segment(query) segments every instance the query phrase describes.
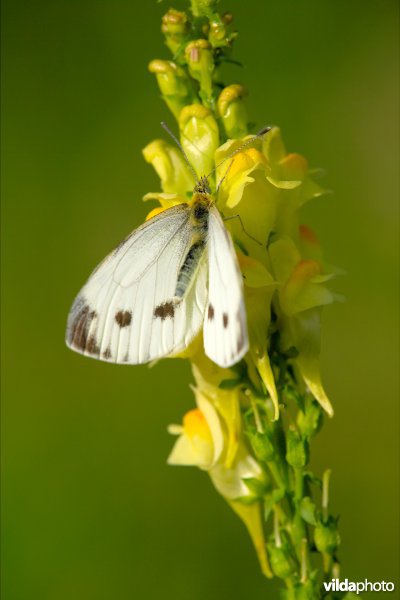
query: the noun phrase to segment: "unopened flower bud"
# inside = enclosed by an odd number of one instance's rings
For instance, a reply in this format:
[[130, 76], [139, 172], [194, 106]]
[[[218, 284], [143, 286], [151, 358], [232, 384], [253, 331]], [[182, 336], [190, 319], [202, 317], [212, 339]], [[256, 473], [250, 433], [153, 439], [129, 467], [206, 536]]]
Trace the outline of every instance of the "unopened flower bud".
[[199, 82], [200, 86], [200, 95], [203, 101], [206, 105], [211, 107], [212, 103], [212, 75], [214, 68], [214, 59], [211, 45], [206, 39], [200, 39], [191, 42], [186, 46], [185, 55], [189, 70], [191, 76]]
[[162, 31], [165, 35], [166, 40], [166, 44], [175, 57], [178, 54], [187, 35], [189, 28], [188, 19], [186, 13], [174, 9], [170, 9], [162, 18]]
[[221, 18], [223, 22], [227, 25], [230, 25], [233, 21], [233, 17], [232, 13], [227, 12], [223, 14]]
[[177, 119], [183, 107], [195, 101], [195, 95], [190, 80], [183, 69], [171, 61], [160, 60], [156, 59], [149, 64], [149, 71], [155, 74], [161, 93], [169, 108]]
[[210, 22], [209, 29], [209, 41], [213, 47], [219, 47], [225, 45], [226, 35], [226, 29], [224, 24], [219, 18]]
[[294, 589], [294, 593], [293, 600], [314, 600], [320, 597], [318, 586], [317, 582], [311, 579], [303, 583], [298, 584]]
[[210, 22], [207, 28], [207, 32], [208, 40], [213, 48], [230, 48], [231, 45], [237, 34], [236, 32], [229, 33], [228, 28], [229, 23], [219, 17], [210, 21]]
[[315, 544], [319, 552], [324, 553], [333, 554], [337, 549], [340, 543], [340, 537], [337, 526], [337, 519], [330, 517], [326, 522], [319, 522], [315, 529], [314, 536]]
[[297, 468], [301, 468], [307, 465], [309, 457], [309, 450], [307, 441], [293, 428], [290, 428], [287, 435], [287, 442], [286, 457], [287, 461], [292, 467]]
[[196, 167], [197, 176], [206, 175], [213, 169], [214, 161], [214, 153], [219, 144], [219, 135], [218, 126], [212, 112], [200, 104], [195, 104], [190, 106], [186, 106], [182, 111], [179, 118], [179, 123], [181, 134], [181, 143], [190, 161]]
[[318, 433], [322, 425], [323, 419], [323, 414], [322, 410], [320, 406], [316, 401], [311, 401], [304, 411], [299, 410], [297, 418], [297, 424], [301, 433], [306, 437], [310, 438]]
[[282, 579], [286, 579], [292, 575], [296, 570], [296, 562], [286, 542], [283, 542], [282, 546], [278, 546], [273, 543], [269, 543], [267, 547], [271, 566], [273, 573], [278, 577]]
[[212, 15], [215, 10], [216, 12], [217, 5], [219, 0], [191, 0], [191, 8], [193, 15], [197, 17], [202, 16], [206, 16], [208, 17]]
[[237, 84], [233, 84], [225, 88], [221, 93], [218, 99], [217, 104], [218, 112], [222, 120], [226, 134], [228, 138], [240, 138], [247, 135], [247, 115], [243, 99], [246, 94], [245, 88], [241, 85]]
[[273, 460], [275, 453], [275, 449], [268, 432], [261, 433], [257, 431], [248, 433], [250, 443], [257, 459], [261, 462], [267, 462]]

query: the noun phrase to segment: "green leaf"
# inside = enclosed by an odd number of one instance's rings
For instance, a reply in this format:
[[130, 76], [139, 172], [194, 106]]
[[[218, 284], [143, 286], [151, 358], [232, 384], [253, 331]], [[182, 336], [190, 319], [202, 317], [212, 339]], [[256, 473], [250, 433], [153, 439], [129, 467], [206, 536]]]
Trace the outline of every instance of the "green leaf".
[[242, 478], [242, 480], [248, 488], [255, 496], [260, 497], [264, 496], [267, 491], [268, 491], [269, 483], [256, 478]]
[[236, 502], [239, 502], [244, 505], [248, 506], [253, 504], [256, 502], [258, 502], [258, 498], [254, 496], [241, 496], [234, 498], [235, 503]]

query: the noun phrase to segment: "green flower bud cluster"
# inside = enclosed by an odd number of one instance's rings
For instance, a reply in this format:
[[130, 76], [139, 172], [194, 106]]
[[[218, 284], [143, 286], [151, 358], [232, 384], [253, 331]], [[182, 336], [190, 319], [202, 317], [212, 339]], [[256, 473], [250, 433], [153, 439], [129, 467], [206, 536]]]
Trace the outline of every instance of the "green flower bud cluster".
[[161, 29], [167, 46], [172, 54], [172, 60], [153, 60], [149, 66], [150, 72], [155, 74], [162, 97], [175, 118], [179, 121], [181, 110], [190, 104], [199, 104], [211, 110], [215, 119], [222, 125], [221, 130], [227, 138], [238, 138], [247, 134], [247, 117], [243, 102], [245, 91], [242, 85], [236, 84], [224, 88], [220, 81], [220, 66], [230, 55], [232, 44], [237, 34], [232, 29], [232, 16], [228, 13], [221, 15], [217, 12], [217, 0], [192, 0], [191, 13], [171, 9], [163, 16]]
[[[325, 472], [322, 482], [308, 470], [311, 437], [317, 435], [322, 423], [322, 408], [309, 395], [305, 395], [295, 389], [293, 376], [287, 368], [281, 384], [281, 394], [286, 399], [290, 397], [291, 402], [299, 408], [294, 422], [285, 430], [281, 421], [272, 422], [268, 416], [268, 408], [256, 399], [244, 414], [245, 432], [251, 448], [257, 460], [265, 466], [270, 475], [270, 485], [266, 490], [263, 498], [265, 523], [273, 521], [273, 531], [267, 544], [267, 550], [272, 573], [286, 582], [287, 587], [282, 596], [288, 600], [318, 600], [320, 596], [320, 587], [321, 579], [318, 572], [314, 567], [316, 554], [320, 554], [325, 578], [329, 577], [333, 567], [338, 568], [336, 553], [340, 544], [340, 537], [338, 531], [338, 519], [328, 513], [328, 488], [330, 471]], [[319, 492], [322, 487], [322, 507], [313, 498], [315, 492]]]

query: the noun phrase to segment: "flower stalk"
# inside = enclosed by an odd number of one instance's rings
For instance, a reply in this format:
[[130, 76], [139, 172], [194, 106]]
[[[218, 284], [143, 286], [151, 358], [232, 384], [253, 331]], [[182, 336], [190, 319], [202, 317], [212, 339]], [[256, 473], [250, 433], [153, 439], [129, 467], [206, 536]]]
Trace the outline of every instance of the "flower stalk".
[[[247, 92], [239, 82], [227, 83], [223, 78], [223, 64], [231, 60], [232, 47], [236, 36], [232, 15], [218, 13], [218, 0], [192, 0], [186, 13], [170, 9], [162, 19], [162, 30], [171, 58], [152, 60], [148, 68], [155, 76], [161, 95], [177, 124], [181, 143], [198, 177], [214, 170], [210, 183], [218, 193], [216, 202], [233, 239], [244, 281], [250, 348], [244, 360], [229, 369], [221, 369], [204, 354], [201, 333], [180, 357], [191, 361], [195, 383], [193, 387], [196, 404], [184, 417], [181, 425], [170, 426], [170, 432], [178, 436], [168, 460], [169, 464], [193, 465], [207, 472], [214, 486], [243, 521], [252, 539], [263, 574], [281, 579], [284, 586], [281, 596], [287, 600], [322, 599], [322, 581], [333, 577], [339, 567], [336, 553], [340, 542], [336, 518], [329, 513], [329, 469], [320, 478], [312, 473], [309, 465], [312, 440], [322, 427], [324, 415], [333, 416], [333, 409], [322, 384], [319, 367], [321, 309], [335, 300], [335, 294], [326, 286], [335, 273], [324, 261], [320, 245], [314, 233], [299, 221], [301, 208], [307, 201], [320, 197], [325, 191], [315, 180], [304, 157], [286, 151], [279, 128], [274, 126], [263, 138], [251, 138], [244, 100]], [[194, 185], [190, 171], [177, 147], [162, 140], [154, 140], [144, 150], [144, 157], [155, 169], [161, 180], [161, 191], [148, 194], [144, 198], [159, 201], [149, 216], [189, 199]]]

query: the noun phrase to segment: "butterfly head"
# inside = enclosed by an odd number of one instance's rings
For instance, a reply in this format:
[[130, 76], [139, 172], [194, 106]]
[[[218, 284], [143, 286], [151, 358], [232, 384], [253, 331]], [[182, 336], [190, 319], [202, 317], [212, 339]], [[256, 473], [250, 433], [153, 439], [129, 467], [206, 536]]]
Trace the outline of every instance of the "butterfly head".
[[199, 179], [196, 183], [193, 193], [195, 194], [210, 195], [211, 191], [208, 178], [207, 176], [203, 176], [199, 178]]

